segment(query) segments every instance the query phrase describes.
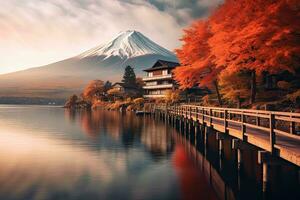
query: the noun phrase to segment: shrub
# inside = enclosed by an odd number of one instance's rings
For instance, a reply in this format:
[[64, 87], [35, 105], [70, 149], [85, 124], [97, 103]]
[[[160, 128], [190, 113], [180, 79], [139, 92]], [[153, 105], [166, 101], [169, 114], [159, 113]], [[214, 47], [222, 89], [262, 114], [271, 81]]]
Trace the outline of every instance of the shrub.
[[178, 103], [180, 100], [180, 90], [174, 90], [176, 91], [169, 90], [166, 95], [165, 100], [167, 103]]
[[282, 89], [283, 90], [289, 90], [291, 87], [292, 86], [291, 83], [290, 83], [286, 81], [278, 81], [277, 84], [278, 88]]
[[139, 104], [140, 105], [144, 103], [144, 99], [142, 98], [137, 98], [133, 100], [134, 105], [135, 104]]
[[298, 100], [299, 102], [300, 98], [300, 89], [292, 93], [287, 95], [288, 100], [293, 101], [291, 102], [297, 103]]
[[128, 106], [127, 106], [126, 110], [129, 111], [135, 110], [135, 106], [132, 104]]

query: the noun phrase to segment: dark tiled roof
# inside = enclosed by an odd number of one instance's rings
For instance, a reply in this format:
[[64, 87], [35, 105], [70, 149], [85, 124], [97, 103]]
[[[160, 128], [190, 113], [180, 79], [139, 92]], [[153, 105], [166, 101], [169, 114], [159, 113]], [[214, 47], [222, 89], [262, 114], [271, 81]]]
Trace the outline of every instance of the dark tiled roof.
[[113, 84], [112, 87], [116, 86], [117, 85], [123, 86], [123, 83], [121, 82], [117, 82]]
[[179, 66], [179, 63], [175, 62], [168, 61], [162, 60], [158, 60], [154, 65], [152, 68], [166, 66], [171, 67], [175, 67]]
[[112, 87], [116, 87], [114, 86], [119, 85], [125, 89], [138, 89], [136, 87], [132, 86], [124, 86], [126, 85], [122, 82], [117, 82], [113, 84]]
[[165, 69], [174, 68], [180, 65], [179, 63], [168, 61], [162, 60], [158, 60], [152, 67], [144, 70], [144, 71], [149, 72], [147, 71], [152, 71], [160, 69]]

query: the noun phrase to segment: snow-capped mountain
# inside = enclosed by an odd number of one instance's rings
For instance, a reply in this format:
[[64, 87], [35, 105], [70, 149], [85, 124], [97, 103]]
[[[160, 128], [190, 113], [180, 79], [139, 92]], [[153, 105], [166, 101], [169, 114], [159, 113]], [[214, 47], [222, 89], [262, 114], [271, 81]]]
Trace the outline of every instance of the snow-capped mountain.
[[126, 31], [118, 34], [115, 38], [108, 42], [83, 53], [77, 56], [59, 62], [44, 66], [25, 70], [4, 75], [0, 75], [0, 96], [15, 96], [60, 97], [65, 97], [74, 93], [79, 93], [88, 82], [95, 79], [115, 81], [120, 81], [124, 72], [125, 67], [128, 65], [132, 66], [139, 77], [144, 75], [143, 70], [152, 66], [159, 59], [170, 61], [177, 61], [176, 56], [171, 52], [155, 43], [139, 32], [135, 31]]
[[174, 54], [162, 47], [158, 45], [146, 37], [142, 34], [136, 31], [124, 31], [126, 32], [121, 32], [118, 36], [111, 41], [106, 44], [96, 47], [78, 56], [80, 58], [92, 57], [97, 56], [107, 56], [103, 59], [107, 59], [113, 56], [118, 56], [123, 59], [127, 59], [139, 56], [150, 54], [156, 54], [167, 57], [174, 58]]

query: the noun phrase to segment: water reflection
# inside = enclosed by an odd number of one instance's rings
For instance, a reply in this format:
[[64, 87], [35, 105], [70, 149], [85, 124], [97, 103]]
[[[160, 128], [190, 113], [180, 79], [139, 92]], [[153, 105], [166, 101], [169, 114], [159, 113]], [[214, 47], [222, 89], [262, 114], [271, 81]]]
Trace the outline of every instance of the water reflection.
[[99, 138], [103, 131], [110, 136], [113, 140], [122, 142], [125, 148], [133, 147], [135, 143], [138, 144], [143, 144], [146, 149], [150, 152], [154, 159], [159, 159], [159, 158], [169, 154], [172, 152], [172, 142], [170, 136], [170, 131], [167, 130], [171, 128], [162, 123], [159, 123], [148, 117], [143, 118], [137, 117], [132, 113], [106, 112], [100, 110], [90, 111], [75, 111], [66, 110], [65, 115], [67, 120], [75, 124], [75, 119], [78, 118], [79, 123], [83, 132], [91, 139], [95, 139]]
[[[257, 178], [257, 169], [252, 169], [253, 163], [258, 159], [244, 152], [245, 177], [241, 176], [239, 190], [233, 153], [230, 140], [224, 142], [224, 158], [220, 163], [214, 135], [208, 138], [208, 148], [204, 148], [202, 137], [186, 139], [187, 134], [180, 134], [172, 127], [161, 121], [157, 121], [150, 117], [138, 117], [130, 113], [108, 112], [99, 110], [90, 112], [84, 111], [72, 111], [59, 108], [43, 107], [10, 107], [0, 106], [0, 199], [8, 200], [89, 199], [174, 199], [262, 199], [258, 194], [259, 188], [254, 184], [248, 184]], [[281, 197], [297, 198], [282, 194], [281, 190], [291, 191], [298, 190], [296, 170], [279, 175], [278, 187], [272, 186], [279, 189], [268, 199], [282, 199]], [[283, 182], [296, 184], [281, 184]], [[290, 167], [286, 166], [288, 172]], [[294, 177], [295, 181], [291, 181]]]
[[191, 158], [187, 153], [184, 145], [180, 143], [176, 145], [175, 150], [173, 156], [173, 162], [176, 170], [179, 177], [181, 189], [183, 196], [184, 199], [189, 200], [199, 199], [206, 200], [216, 200], [217, 198], [215, 194], [210, 185], [210, 184], [202, 170], [199, 169], [194, 163]]
[[181, 189], [180, 176], [177, 172], [179, 168], [174, 166], [172, 159], [172, 153], [175, 146], [170, 133], [176, 131], [169, 128], [163, 123], [154, 121], [150, 118], [137, 117], [129, 114], [123, 115], [117, 112], [105, 112], [101, 111], [91, 112], [71, 112], [58, 108], [40, 108], [24, 109], [19, 107], [14, 110], [4, 108], [0, 109], [0, 125], [1, 129], [0, 140], [0, 199], [10, 200], [51, 199], [165, 199], [183, 199], [185, 191]]
[[[17, 199], [22, 196], [22, 199], [52, 199], [52, 195], [60, 195], [60, 191], [69, 195], [76, 195], [76, 192], [82, 190], [81, 185], [84, 184], [84, 187], [94, 190], [96, 189], [92, 182], [96, 181], [100, 182], [96, 185], [106, 185], [111, 183], [115, 175], [123, 174], [126, 169], [124, 153], [119, 152], [115, 153], [105, 152], [90, 152], [82, 148], [70, 145], [62, 145], [60, 141], [52, 139], [33, 138], [26, 136], [22, 136], [9, 133], [9, 136], [1, 134], [0, 139], [1, 143], [0, 148], [0, 164], [1, 168], [0, 179], [0, 195], [1, 199]], [[115, 160], [112, 162], [111, 157]]]

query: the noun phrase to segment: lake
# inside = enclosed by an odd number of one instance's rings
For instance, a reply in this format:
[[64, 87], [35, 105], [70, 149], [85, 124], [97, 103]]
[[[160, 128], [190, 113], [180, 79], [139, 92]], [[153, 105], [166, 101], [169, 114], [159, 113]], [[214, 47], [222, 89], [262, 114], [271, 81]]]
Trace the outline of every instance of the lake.
[[[243, 176], [238, 176], [232, 152], [224, 152], [229, 155], [229, 159], [218, 159], [218, 152], [214, 149], [205, 149], [201, 143], [201, 138], [190, 138], [162, 120], [149, 116], [137, 116], [132, 113], [124, 113], [100, 110], [90, 111], [76, 111], [68, 110], [58, 107], [36, 106], [18, 106], [0, 105], [0, 200], [52, 200], [85, 199], [89, 200], [100, 199], [169, 200], [186, 200], [201, 199], [206, 200], [229, 199], [281, 199], [285, 197], [289, 199], [297, 199], [299, 194], [299, 179], [297, 179], [297, 168], [290, 166], [284, 168], [285, 174], [274, 168], [272, 190], [265, 194], [261, 194], [261, 186], [257, 178], [261, 176], [256, 160], [250, 155], [245, 157], [245, 172]], [[280, 179], [274, 178], [276, 174], [280, 174]]]

